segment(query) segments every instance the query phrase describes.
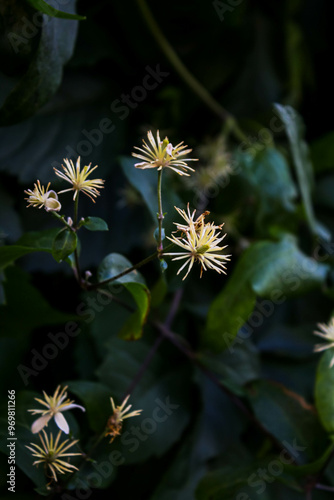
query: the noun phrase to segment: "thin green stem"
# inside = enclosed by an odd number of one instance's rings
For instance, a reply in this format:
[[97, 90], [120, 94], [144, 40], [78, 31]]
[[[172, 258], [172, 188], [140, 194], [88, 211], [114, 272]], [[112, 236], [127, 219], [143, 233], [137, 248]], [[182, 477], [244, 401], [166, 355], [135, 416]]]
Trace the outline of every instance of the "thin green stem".
[[[77, 279], [79, 283], [82, 288], [85, 288], [85, 282], [81, 277], [81, 273], [79, 261], [78, 248], [76, 247], [74, 251], [75, 267], [74, 271]], [[77, 196], [75, 197], [74, 210], [73, 230], [76, 232], [78, 231], [78, 211], [79, 195], [79, 191], [76, 192]]]
[[217, 102], [207, 90], [190, 72], [181, 60], [169, 42], [160, 29], [145, 0], [137, 0], [137, 3], [145, 21], [153, 36], [169, 61], [180, 76], [198, 97], [221, 119], [226, 122], [226, 126], [234, 135], [236, 139], [245, 142], [250, 143], [249, 139], [240, 128], [234, 116], [230, 113]]
[[73, 229], [66, 221], [64, 217], [65, 216], [61, 216], [57, 213], [53, 211], [51, 211], [51, 214], [59, 221], [63, 224], [69, 229], [73, 231]]
[[152, 254], [138, 263], [131, 267], [112, 277], [97, 283], [87, 285], [87, 290], [93, 290], [117, 280], [126, 275], [148, 263], [155, 259], [158, 255], [158, 252], [154, 252], [156, 253]]
[[78, 222], [78, 211], [79, 195], [79, 191], [76, 192], [77, 196], [75, 197], [74, 206], [74, 216], [73, 225], [75, 230], [77, 230]]
[[[114, 276], [105, 280], [92, 284], [87, 284], [85, 288], [89, 291], [100, 288], [102, 286], [110, 283], [114, 281], [119, 279], [124, 276], [139, 268], [152, 261], [159, 256], [159, 252], [157, 250], [156, 252], [152, 254], [138, 263], [129, 268], [126, 269], [117, 275]], [[170, 249], [175, 244], [171, 243], [173, 244], [168, 245], [165, 249], [166, 250]]]
[[158, 222], [158, 245], [157, 249], [159, 258], [163, 251], [162, 234], [162, 226], [164, 217], [162, 209], [162, 195], [161, 191], [162, 179], [162, 169], [158, 171], [157, 196], [158, 196], [158, 216], [157, 214]]

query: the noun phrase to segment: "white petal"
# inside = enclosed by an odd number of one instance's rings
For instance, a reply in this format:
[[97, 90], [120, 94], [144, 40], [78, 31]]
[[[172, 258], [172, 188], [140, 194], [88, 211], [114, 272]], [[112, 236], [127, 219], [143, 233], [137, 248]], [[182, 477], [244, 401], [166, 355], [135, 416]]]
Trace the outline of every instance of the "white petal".
[[46, 427], [48, 423], [51, 418], [51, 415], [44, 415], [36, 420], [32, 425], [31, 430], [32, 433], [38, 433], [45, 425]]
[[69, 432], [69, 427], [65, 418], [60, 411], [55, 415], [55, 421], [59, 429], [61, 429], [64, 433], [68, 434]]
[[69, 404], [63, 407], [61, 411], [64, 411], [75, 408], [78, 408], [85, 412], [85, 408], [79, 405], [75, 404], [71, 403], [73, 404]]

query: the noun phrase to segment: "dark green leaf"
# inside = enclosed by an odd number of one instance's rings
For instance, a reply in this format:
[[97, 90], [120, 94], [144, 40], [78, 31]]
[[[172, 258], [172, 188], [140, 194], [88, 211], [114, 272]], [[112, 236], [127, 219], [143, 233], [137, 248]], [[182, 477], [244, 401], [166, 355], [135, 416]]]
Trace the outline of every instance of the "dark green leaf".
[[75, 234], [72, 230], [64, 229], [59, 231], [53, 242], [52, 253], [53, 256], [58, 263], [66, 259], [69, 255], [73, 253], [77, 246], [77, 241], [78, 243], [76, 232]]
[[102, 219], [97, 217], [92, 217], [88, 216], [90, 217], [85, 218], [83, 222], [79, 224], [83, 226], [87, 229], [91, 231], [108, 231], [108, 226], [106, 222]]
[[326, 443], [326, 437], [320, 425], [314, 408], [310, 405], [298, 394], [290, 390], [279, 384], [275, 384], [268, 381], [263, 380], [251, 383], [248, 389], [248, 398], [256, 417], [267, 431], [278, 439], [286, 449], [289, 455], [294, 457], [295, 461], [299, 464], [303, 464], [309, 460], [314, 460], [322, 453]]
[[[268, 462], [267, 460], [255, 460], [250, 463], [235, 465], [226, 465], [214, 471], [208, 473], [200, 482], [196, 490], [196, 500], [232, 500], [238, 497], [237, 493], [242, 487], [242, 493], [252, 480], [253, 475], [257, 480], [256, 470], [261, 469], [266, 469]], [[242, 495], [240, 490], [240, 498], [244, 500], [249, 499], [249, 495], [245, 493]]]
[[303, 202], [306, 217], [311, 230], [314, 234], [327, 240], [330, 238], [329, 232], [317, 222], [314, 213], [311, 194], [314, 184], [312, 163], [311, 163], [307, 144], [304, 140], [304, 125], [301, 118], [295, 110], [290, 106], [283, 106], [279, 104], [275, 104], [274, 108], [284, 124], [289, 141], [293, 161]]
[[305, 477], [317, 474], [320, 470], [321, 471], [328, 461], [332, 453], [334, 448], [333, 442], [318, 459], [313, 462], [303, 465], [295, 466], [297, 465], [287, 464], [285, 466], [285, 471], [295, 477], [305, 478]]
[[0, 269], [3, 269], [19, 258], [30, 253], [38, 251], [45, 251], [49, 252], [51, 249], [46, 249], [20, 246], [18, 245], [10, 245], [8, 246], [0, 247]]
[[52, 17], [55, 17], [64, 19], [81, 20], [85, 20], [86, 18], [85, 16], [81, 16], [76, 14], [72, 14], [67, 12], [60, 11], [55, 8], [51, 5], [49, 5], [46, 1], [42, 0], [26, 0], [29, 4], [37, 10]]
[[219, 354], [201, 353], [198, 354], [198, 360], [210, 370], [216, 373], [223, 384], [228, 387], [231, 391], [240, 396], [244, 396], [245, 392], [244, 385], [251, 381], [258, 379], [260, 375], [260, 363], [257, 350], [251, 342], [247, 341], [237, 345], [232, 352], [225, 351]]
[[0, 270], [6, 267], [17, 259], [30, 253], [38, 251], [51, 252], [52, 250], [52, 243], [56, 233], [58, 230], [51, 229], [53, 230], [26, 233], [19, 239], [16, 245], [11, 245], [0, 247]]
[[[0, 125], [10, 125], [15, 124], [31, 116], [53, 96], [61, 83], [63, 71], [63, 67], [72, 55], [77, 31], [77, 21], [73, 20], [62, 20], [55, 18], [45, 18], [41, 29], [37, 48], [26, 72], [22, 77], [14, 88], [7, 97], [0, 111]], [[72, 11], [74, 7], [74, 0], [69, 0], [66, 10]], [[40, 30], [34, 26], [37, 36]]]
[[332, 360], [334, 355], [334, 349], [330, 349], [322, 355], [319, 363], [316, 377], [315, 392], [315, 398], [317, 410], [322, 424], [327, 431], [332, 434], [334, 433], [334, 399], [333, 395], [334, 373], [334, 368], [330, 366]]
[[287, 298], [307, 291], [324, 283], [328, 270], [328, 265], [320, 264], [313, 259], [308, 257], [298, 249], [295, 238], [290, 235], [286, 235], [278, 242], [272, 242], [264, 241], [256, 243], [247, 249], [237, 264], [232, 276], [223, 290], [214, 300], [209, 311], [206, 330], [202, 339], [204, 345], [214, 349], [222, 350], [232, 344], [238, 331], [247, 321], [253, 310], [257, 296], [264, 297], [263, 306], [266, 310], [260, 313], [263, 322], [264, 318], [271, 314], [268, 310], [273, 311], [276, 305], [284, 302]]
[[[115, 285], [122, 284], [130, 292], [135, 302], [137, 309], [125, 323], [119, 335], [126, 340], [132, 340], [140, 338], [142, 334], [143, 326], [146, 321], [150, 304], [150, 293], [141, 274], [135, 269], [107, 285], [112, 293]], [[98, 281], [104, 281], [120, 274], [126, 270], [132, 267], [131, 262], [120, 254], [115, 253], [111, 253], [103, 259], [98, 269]], [[119, 287], [117, 287], [117, 293], [119, 293]]]
[[275, 220], [281, 220], [285, 217], [291, 217], [291, 213], [295, 211], [295, 202], [297, 195], [297, 191], [291, 175], [287, 161], [281, 153], [272, 147], [263, 148], [256, 154], [242, 153], [238, 152], [235, 156], [235, 159], [242, 168], [242, 175], [249, 183], [252, 191], [252, 195], [257, 197], [259, 207], [257, 211], [257, 224], [259, 229], [263, 232], [265, 227], [270, 227]]
[[108, 419], [112, 412], [110, 398], [110, 389], [106, 386], [100, 383], [80, 380], [76, 381], [72, 381], [66, 382], [70, 391], [76, 395], [81, 399], [86, 410], [91, 429], [97, 433], [101, 433], [105, 428]]

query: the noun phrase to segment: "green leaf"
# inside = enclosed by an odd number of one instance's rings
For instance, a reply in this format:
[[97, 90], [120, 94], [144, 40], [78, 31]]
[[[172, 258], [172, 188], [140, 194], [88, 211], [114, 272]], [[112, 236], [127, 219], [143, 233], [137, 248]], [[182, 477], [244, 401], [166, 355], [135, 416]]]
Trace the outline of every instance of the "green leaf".
[[310, 405], [298, 394], [281, 385], [264, 380], [250, 383], [248, 390], [248, 398], [256, 417], [267, 431], [278, 439], [288, 451], [290, 455], [294, 457], [297, 463], [301, 464], [319, 457], [326, 445], [326, 436], [319, 422], [314, 408]]
[[88, 216], [90, 217], [85, 218], [83, 222], [80, 223], [80, 226], [84, 226], [87, 229], [91, 231], [109, 231], [108, 226], [106, 222], [101, 218], [96, 217], [92, 217]]
[[168, 291], [168, 287], [165, 276], [164, 274], [161, 274], [159, 278], [156, 282], [151, 290], [151, 308], [155, 308], [160, 306], [164, 300]]
[[[63, 72], [63, 67], [72, 55], [74, 47], [77, 31], [77, 21], [73, 20], [62, 20], [55, 18], [48, 18], [44, 17], [42, 28], [38, 29], [35, 27], [38, 43], [36, 50], [26, 71], [4, 101], [4, 103], [0, 110], [0, 125], [13, 125], [35, 114], [56, 92], [62, 80]], [[66, 10], [74, 10], [74, 0], [69, 0]], [[16, 51], [18, 51], [23, 42], [13, 39], [12, 43], [16, 44]]]
[[85, 16], [81, 16], [76, 14], [72, 14], [67, 12], [60, 11], [55, 8], [51, 5], [49, 5], [46, 1], [42, 0], [26, 0], [30, 5], [38, 11], [42, 12], [52, 17], [60, 18], [64, 19], [81, 20], [85, 20], [86, 18]]
[[[123, 339], [130, 340], [134, 340], [138, 339], [142, 336], [143, 326], [146, 321], [150, 305], [150, 293], [141, 274], [136, 269], [105, 286], [114, 294], [116, 284], [116, 294], [120, 291], [117, 285], [122, 284], [131, 294], [135, 302], [137, 309], [130, 317], [123, 326], [119, 334]], [[113, 277], [132, 267], [131, 262], [122, 255], [117, 253], [111, 253], [103, 259], [98, 269], [98, 281], [103, 281]]]
[[256, 467], [263, 466], [263, 462], [259, 464], [259, 461], [254, 461], [253, 464], [235, 467], [236, 466], [226, 466], [222, 467], [218, 470], [208, 473], [199, 483], [196, 490], [196, 500], [220, 500], [223, 498], [228, 500], [232, 499], [241, 488], [247, 485], [249, 478]]
[[300, 190], [307, 221], [313, 234], [327, 240], [330, 239], [330, 233], [317, 222], [314, 213], [311, 194], [314, 184], [312, 163], [311, 162], [308, 147], [304, 139], [304, 125], [301, 118], [295, 110], [290, 106], [283, 106], [275, 103], [274, 108], [277, 113], [284, 124], [289, 142], [293, 161]]
[[240, 328], [249, 320], [258, 296], [267, 299], [260, 302], [256, 315], [261, 317], [261, 325], [265, 317], [270, 316], [277, 304], [281, 304], [289, 297], [303, 293], [324, 283], [329, 267], [324, 264], [320, 264], [313, 259], [308, 257], [298, 249], [295, 237], [286, 233], [279, 242], [262, 241], [254, 244], [247, 249], [240, 259], [230, 279], [225, 287], [215, 299], [212, 304], [209, 311], [206, 328], [202, 335], [203, 345], [215, 350], [221, 350], [231, 346]]
[[333, 391], [334, 377], [334, 367], [329, 367], [334, 355], [334, 349], [330, 349], [322, 354], [316, 374], [315, 393], [316, 407], [322, 424], [326, 431], [332, 434], [334, 433], [334, 395]]
[[65, 383], [69, 386], [69, 390], [81, 399], [86, 410], [90, 426], [93, 431], [100, 434], [105, 428], [107, 420], [112, 412], [110, 398], [111, 394], [109, 388], [101, 383], [80, 380], [78, 381], [70, 381]]
[[310, 463], [303, 465], [295, 466], [297, 465], [287, 464], [285, 466], [285, 471], [295, 477], [302, 478], [309, 476], [314, 475], [321, 471], [328, 461], [329, 457], [330, 458], [334, 448], [334, 443], [331, 443], [322, 455], [316, 460]]
[[0, 269], [3, 269], [19, 258], [30, 253], [38, 251], [51, 252], [52, 250], [52, 244], [55, 234], [58, 230], [51, 229], [53, 230], [26, 233], [19, 239], [16, 245], [11, 245], [0, 247]]
[[297, 195], [297, 191], [290, 172], [288, 163], [282, 154], [272, 147], [268, 147], [255, 154], [237, 152], [235, 159], [241, 167], [242, 171], [242, 175], [250, 185], [253, 195], [257, 197], [258, 201], [258, 206], [256, 220], [259, 229], [263, 231], [267, 227], [272, 224], [275, 218], [281, 220], [285, 212], [285, 217], [291, 218], [291, 213], [295, 211], [295, 202]]
[[71, 230], [65, 229], [61, 229], [58, 233], [53, 242], [52, 253], [53, 256], [58, 263], [66, 259], [69, 255], [73, 253], [77, 246], [78, 241], [76, 233]]

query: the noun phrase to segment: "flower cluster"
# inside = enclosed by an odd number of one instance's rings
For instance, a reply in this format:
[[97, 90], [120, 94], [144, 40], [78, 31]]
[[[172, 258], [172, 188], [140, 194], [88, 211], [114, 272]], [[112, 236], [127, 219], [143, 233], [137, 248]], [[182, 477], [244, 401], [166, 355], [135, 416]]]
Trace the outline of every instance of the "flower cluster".
[[[174, 223], [181, 235], [168, 237], [170, 241], [180, 247], [183, 251], [167, 253], [163, 252], [162, 237], [163, 232], [162, 223], [164, 216], [162, 209], [161, 190], [161, 178], [162, 170], [166, 168], [171, 169], [181, 176], [190, 176], [190, 172], [196, 172], [187, 162], [198, 160], [187, 156], [192, 150], [181, 142], [174, 146], [166, 136], [162, 141], [158, 130], [155, 138], [151, 130], [147, 132], [147, 143], [144, 139], [142, 148], [134, 147], [138, 151], [131, 154], [142, 161], [133, 165], [140, 169], [150, 169], [155, 168], [159, 171], [158, 194], [159, 211], [158, 216], [158, 256], [162, 264], [166, 264], [162, 258], [169, 255], [175, 260], [185, 260], [177, 274], [178, 274], [188, 265], [188, 269], [183, 279], [187, 277], [195, 262], [199, 262], [201, 269], [201, 278], [204, 270], [211, 269], [224, 274], [226, 269], [224, 262], [229, 261], [230, 256], [220, 253], [227, 247], [219, 245], [226, 235], [221, 236], [222, 225], [217, 226], [212, 223], [205, 223], [205, 218], [209, 212], [202, 213], [195, 220], [195, 210], [191, 214], [188, 205], [187, 212], [175, 207], [181, 217], [185, 220], [186, 224]], [[70, 184], [72, 186], [57, 193], [50, 189], [50, 182], [45, 189], [38, 180], [33, 189], [26, 190], [28, 205], [40, 208], [44, 207], [46, 211], [58, 212], [62, 208], [57, 195], [70, 191], [74, 191], [73, 200], [77, 203], [79, 192], [81, 191], [93, 201], [100, 194], [99, 189], [104, 188], [104, 179], [87, 179], [98, 166], [91, 168], [91, 164], [80, 169], [80, 156], [74, 165], [72, 160], [64, 159], [63, 171], [54, 168], [56, 175]], [[214, 144], [213, 150], [215, 151], [214, 159], [219, 168], [226, 163], [225, 144]], [[64, 223], [75, 231], [81, 226], [77, 224], [77, 204], [75, 204], [75, 224], [68, 222], [62, 217]], [[50, 413], [44, 412], [40, 420], [36, 424], [36, 433], [44, 421], [52, 417]], [[63, 417], [59, 412], [53, 415], [61, 421]], [[66, 421], [62, 421], [64, 430]]]
[[46, 211], [57, 212], [62, 208], [57, 195], [69, 191], [74, 191], [73, 199], [75, 200], [81, 190], [85, 194], [94, 202], [94, 198], [100, 194], [98, 190], [99, 189], [103, 188], [104, 180], [100, 179], [86, 179], [97, 167], [97, 166], [91, 169], [91, 165], [87, 166], [84, 166], [82, 171], [80, 165], [80, 157], [78, 157], [75, 167], [72, 160], [64, 159], [66, 167], [62, 165], [64, 172], [54, 169], [57, 176], [70, 183], [73, 186], [57, 193], [53, 190], [49, 190], [50, 183], [48, 183], [47, 187], [42, 186], [39, 180], [34, 185], [34, 190], [29, 189], [24, 191], [28, 196], [26, 199], [28, 203], [27, 207], [31, 206], [40, 208], [44, 207]]
[[172, 235], [168, 239], [184, 250], [180, 252], [165, 253], [164, 255], [173, 256], [173, 260], [182, 260], [186, 259], [180, 268], [177, 273], [178, 274], [189, 264], [188, 270], [183, 278], [183, 280], [187, 277], [195, 262], [198, 261], [201, 267], [200, 277], [202, 278], [203, 270], [212, 269], [220, 273], [225, 273], [226, 268], [224, 262], [229, 261], [229, 255], [219, 253], [227, 247], [218, 245], [225, 238], [226, 234], [222, 236], [219, 234], [224, 224], [217, 226], [212, 223], [205, 223], [205, 217], [209, 212], [202, 213], [195, 221], [194, 219], [196, 211], [190, 212], [188, 203], [187, 211], [174, 207], [186, 222], [186, 225], [176, 223], [177, 230], [181, 232], [181, 236]]
[[[74, 465], [69, 463], [68, 458], [74, 456], [81, 456], [82, 452], [78, 453], [69, 450], [77, 444], [79, 440], [61, 439], [62, 433], [69, 434], [69, 427], [67, 422], [63, 415], [63, 412], [74, 408], [78, 408], [85, 412], [85, 408], [68, 399], [66, 390], [67, 386], [62, 389], [59, 385], [52, 396], [47, 395], [43, 390], [44, 399], [36, 398], [34, 399], [45, 408], [27, 410], [34, 415], [41, 414], [43, 415], [32, 423], [31, 430], [33, 434], [39, 433], [40, 444], [30, 443], [30, 446], [26, 446], [32, 453], [33, 457], [38, 458], [32, 464], [37, 466], [41, 463], [44, 465], [47, 477], [56, 482], [58, 481], [57, 474], [63, 474], [79, 469]], [[130, 396], [127, 396], [121, 405], [116, 407], [111, 397], [111, 404], [113, 412], [109, 418], [102, 436], [112, 436], [111, 443], [121, 432], [124, 419], [139, 415], [142, 410], [136, 410], [128, 413], [132, 405], [125, 407]], [[44, 429], [48, 424], [52, 417], [59, 429], [59, 431], [55, 439], [52, 432], [48, 434]]]

